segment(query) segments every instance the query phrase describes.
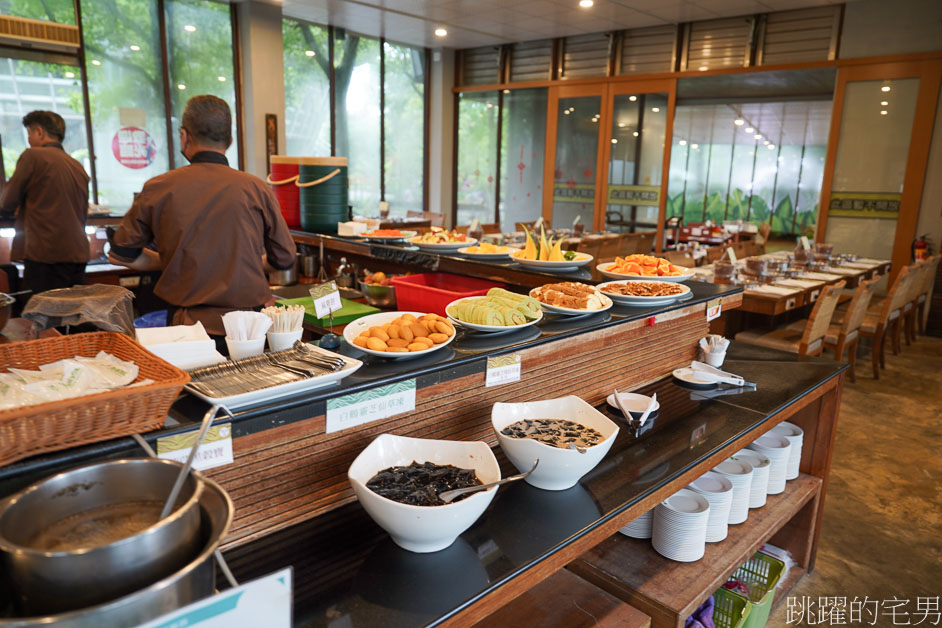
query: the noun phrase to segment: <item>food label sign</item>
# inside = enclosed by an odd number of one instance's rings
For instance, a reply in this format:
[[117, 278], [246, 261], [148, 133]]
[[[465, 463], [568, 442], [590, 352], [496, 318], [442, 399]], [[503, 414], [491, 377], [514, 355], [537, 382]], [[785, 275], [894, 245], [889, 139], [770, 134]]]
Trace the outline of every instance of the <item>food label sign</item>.
[[[204, 470], [226, 465], [233, 462], [233, 452], [231, 424], [227, 423], [213, 426], [209, 429], [194, 458], [193, 467], [198, 470]], [[187, 433], [157, 439], [157, 453], [159, 458], [185, 463], [196, 440], [199, 430], [194, 430]]]
[[325, 430], [328, 434], [415, 410], [416, 380], [412, 379], [383, 386], [365, 391], [327, 400], [326, 417], [326, 426]]
[[487, 358], [486, 377], [486, 387], [496, 386], [498, 385], [520, 381], [521, 375], [522, 358], [520, 354], [516, 353], [514, 354], [491, 357]]
[[329, 316], [331, 313], [341, 309], [342, 305], [340, 298], [339, 291], [335, 282], [331, 281], [310, 288], [310, 292], [314, 305], [316, 318], [322, 319]]
[[706, 317], [708, 322], [718, 318], [722, 312], [722, 298], [717, 298], [707, 302]]
[[141, 169], [147, 167], [154, 161], [157, 152], [156, 143], [146, 130], [132, 126], [119, 129], [112, 140], [112, 151], [116, 160], [124, 166], [133, 169]]

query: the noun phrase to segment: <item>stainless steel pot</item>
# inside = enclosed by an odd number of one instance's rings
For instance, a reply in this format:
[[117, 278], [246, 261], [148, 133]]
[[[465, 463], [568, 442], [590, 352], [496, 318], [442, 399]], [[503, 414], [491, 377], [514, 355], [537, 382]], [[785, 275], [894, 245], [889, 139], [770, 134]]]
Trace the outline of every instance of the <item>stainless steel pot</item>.
[[54, 625], [58, 628], [119, 628], [137, 626], [188, 604], [213, 595], [215, 588], [215, 567], [213, 556], [231, 527], [234, 506], [227, 494], [218, 484], [203, 477], [204, 489], [199, 503], [201, 514], [200, 543], [202, 548], [197, 556], [177, 572], [147, 587], [125, 596], [103, 604], [71, 612], [40, 617], [15, 617], [5, 618], [2, 614], [2, 601], [3, 589], [0, 589], [0, 625], [4, 628], [15, 628]]
[[187, 478], [172, 514], [137, 534], [97, 547], [60, 551], [46, 551], [35, 548], [35, 537], [52, 525], [90, 510], [122, 503], [149, 501], [163, 504], [182, 466], [174, 461], [141, 458], [90, 464], [58, 474], [31, 486], [0, 503], [0, 556], [8, 572], [19, 608], [28, 613], [50, 613], [71, 610], [105, 602], [140, 589], [175, 572], [192, 560], [200, 548], [200, 501], [204, 488], [202, 476], [192, 472]]
[[12, 311], [12, 307], [16, 300], [15, 297], [5, 293], [0, 292], [0, 331], [2, 331], [11, 316]]
[[278, 270], [268, 273], [268, 280], [270, 285], [277, 286], [293, 285], [297, 283], [298, 277], [298, 258], [296, 255], [294, 264], [290, 268], [283, 270]]

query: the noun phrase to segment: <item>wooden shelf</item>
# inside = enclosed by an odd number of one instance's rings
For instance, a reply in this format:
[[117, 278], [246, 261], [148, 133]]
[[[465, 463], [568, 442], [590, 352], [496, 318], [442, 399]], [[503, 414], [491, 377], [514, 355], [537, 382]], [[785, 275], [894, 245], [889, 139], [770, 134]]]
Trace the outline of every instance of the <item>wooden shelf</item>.
[[766, 506], [751, 511], [746, 523], [730, 526], [728, 538], [718, 543], [708, 543], [704, 557], [695, 563], [681, 563], [664, 558], [654, 550], [649, 540], [634, 539], [617, 534], [603, 542], [569, 565], [569, 569], [652, 617], [652, 626], [683, 626], [684, 620], [748, 558], [788, 522], [821, 491], [822, 479], [802, 473], [798, 478], [788, 483], [785, 493], [768, 497]]

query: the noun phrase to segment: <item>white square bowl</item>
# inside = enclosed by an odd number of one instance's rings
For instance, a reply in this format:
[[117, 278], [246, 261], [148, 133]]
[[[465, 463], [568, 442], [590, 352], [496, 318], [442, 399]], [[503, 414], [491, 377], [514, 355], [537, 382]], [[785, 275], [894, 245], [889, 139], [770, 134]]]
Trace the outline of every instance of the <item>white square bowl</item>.
[[[575, 485], [579, 479], [595, 467], [609, 451], [619, 431], [618, 426], [578, 396], [568, 396], [563, 398], [521, 403], [496, 403], [492, 408], [492, 424], [501, 447], [505, 454], [518, 470], [525, 472], [531, 468], [535, 459], [541, 460], [537, 469], [525, 479], [530, 485], [546, 490], [565, 490]], [[501, 430], [520, 419], [568, 419], [599, 431], [603, 436], [603, 441], [586, 449], [586, 453], [580, 453], [573, 449], [564, 449], [544, 444], [532, 439], [511, 438], [502, 434]]]
[[348, 470], [348, 478], [361, 504], [376, 523], [389, 533], [395, 543], [404, 549], [419, 553], [435, 552], [449, 547], [459, 535], [472, 525], [486, 509], [496, 493], [497, 487], [475, 493], [459, 501], [441, 506], [418, 506], [400, 503], [381, 496], [365, 486], [380, 470], [395, 466], [407, 466], [414, 462], [428, 462], [468, 469], [473, 468], [479, 480], [485, 484], [501, 480], [499, 465], [490, 447], [483, 441], [469, 442], [423, 439], [383, 434], [372, 441], [355, 459]]

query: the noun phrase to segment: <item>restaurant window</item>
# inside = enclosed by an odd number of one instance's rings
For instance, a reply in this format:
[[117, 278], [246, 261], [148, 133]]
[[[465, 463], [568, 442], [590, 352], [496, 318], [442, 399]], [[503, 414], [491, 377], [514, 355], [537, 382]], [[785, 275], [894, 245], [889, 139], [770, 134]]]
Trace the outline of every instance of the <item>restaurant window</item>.
[[424, 211], [424, 174], [421, 166], [424, 162], [424, 149], [425, 59], [424, 50], [385, 42], [383, 47], [384, 57], [384, 162], [385, 200], [390, 203], [390, 214], [394, 216], [406, 216], [408, 211]]
[[96, 156], [99, 202], [117, 213], [123, 213], [131, 206], [134, 193], [139, 192], [147, 179], [167, 171], [169, 164], [169, 152], [160, 50], [159, 22], [156, 3], [146, 0], [126, 0], [120, 3], [105, 3], [94, 0], [82, 0], [81, 5], [91, 119]]
[[73, 0], [0, 0], [0, 15], [9, 15], [17, 17], [39, 20], [51, 21], [56, 23], [74, 25], [76, 22]]
[[542, 184], [544, 169], [546, 115], [548, 91], [544, 88], [534, 89], [508, 90], [503, 96], [503, 110], [501, 130], [500, 197], [499, 205], [501, 228], [504, 232], [515, 231], [515, 222], [532, 222], [542, 215]]
[[458, 108], [457, 213], [457, 225], [468, 225], [474, 218], [483, 223], [492, 223], [495, 216], [495, 205], [497, 166], [498, 93], [494, 91], [460, 93]]
[[285, 121], [286, 145], [285, 154], [303, 156], [331, 156], [330, 109], [330, 77], [328, 28], [284, 18], [282, 28], [284, 45], [283, 51], [285, 91]]
[[207, 94], [218, 96], [229, 104], [233, 115], [232, 144], [226, 154], [231, 166], [238, 167], [238, 149], [236, 127], [236, 111], [231, 18], [228, 5], [206, 0], [164, 0], [170, 91], [172, 109], [171, 116], [173, 133], [172, 140], [176, 166], [180, 167], [188, 163], [180, 156], [179, 129], [186, 101], [193, 96]]
[[8, 179], [13, 173], [20, 154], [28, 147], [26, 130], [22, 124], [22, 117], [34, 110], [47, 110], [55, 112], [62, 116], [66, 124], [66, 136], [62, 147], [90, 172], [90, 165], [81, 86], [78, 76], [78, 68], [73, 66], [0, 57], [0, 137], [5, 175]]

